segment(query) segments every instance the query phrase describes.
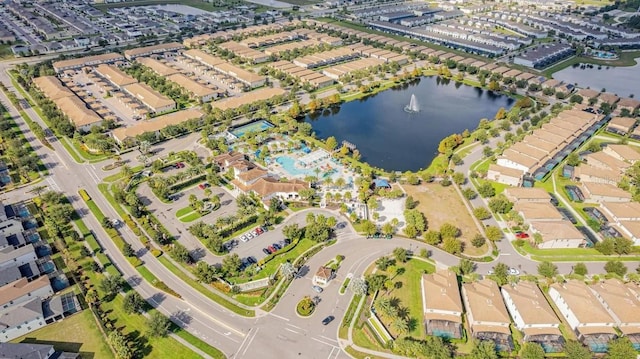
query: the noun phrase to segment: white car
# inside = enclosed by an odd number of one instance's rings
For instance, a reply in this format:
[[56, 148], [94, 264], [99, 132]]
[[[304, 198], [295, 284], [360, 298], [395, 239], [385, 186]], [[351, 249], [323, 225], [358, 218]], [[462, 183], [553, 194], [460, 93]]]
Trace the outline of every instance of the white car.
[[243, 242], [247, 242], [249, 239], [246, 235], [242, 235], [240, 238], [241, 241]]
[[518, 275], [520, 274], [519, 270], [518, 270], [514, 268], [509, 268], [509, 272], [508, 270], [509, 275]]

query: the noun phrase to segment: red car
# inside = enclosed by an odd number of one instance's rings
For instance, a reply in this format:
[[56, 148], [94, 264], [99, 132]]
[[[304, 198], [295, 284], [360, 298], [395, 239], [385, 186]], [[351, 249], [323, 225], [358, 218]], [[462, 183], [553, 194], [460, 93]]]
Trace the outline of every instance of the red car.
[[529, 238], [529, 234], [528, 234], [524, 232], [516, 232], [516, 238], [521, 239], [525, 239]]
[[274, 253], [278, 250], [273, 246], [269, 246], [268, 249], [271, 253]]
[[203, 190], [209, 187], [210, 185], [207, 183], [202, 183], [197, 186], [202, 190]]
[[184, 163], [180, 162], [178, 162], [175, 164], [175, 168], [180, 169], [180, 168], [184, 168], [185, 167]]

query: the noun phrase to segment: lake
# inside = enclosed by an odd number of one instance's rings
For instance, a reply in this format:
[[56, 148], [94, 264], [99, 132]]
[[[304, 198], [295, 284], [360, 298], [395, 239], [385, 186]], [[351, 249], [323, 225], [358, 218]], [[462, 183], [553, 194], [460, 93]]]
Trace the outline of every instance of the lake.
[[569, 67], [553, 74], [553, 78], [572, 84], [577, 83], [579, 87], [585, 88], [589, 87], [594, 90], [599, 91], [603, 88], [608, 92], [614, 93], [622, 97], [627, 97], [631, 94], [640, 95], [638, 88], [638, 82], [640, 78], [640, 64], [627, 67], [610, 67], [602, 66], [600, 70], [596, 64], [591, 68]]
[[[434, 76], [422, 78], [413, 83], [379, 93], [364, 99], [345, 103], [338, 109], [307, 117], [306, 121], [311, 124], [317, 136], [323, 139], [334, 135], [340, 144], [344, 139], [356, 145], [362, 156], [362, 160], [372, 165], [386, 170], [415, 171], [427, 167], [437, 155], [437, 149], [440, 141], [445, 137], [454, 133], [462, 133], [465, 129], [474, 130], [482, 118], [493, 118], [500, 107], [510, 108], [515, 100], [509, 97], [478, 88], [459, 84]], [[406, 113], [403, 108], [410, 102], [411, 94], [415, 94], [420, 110], [416, 113]]]

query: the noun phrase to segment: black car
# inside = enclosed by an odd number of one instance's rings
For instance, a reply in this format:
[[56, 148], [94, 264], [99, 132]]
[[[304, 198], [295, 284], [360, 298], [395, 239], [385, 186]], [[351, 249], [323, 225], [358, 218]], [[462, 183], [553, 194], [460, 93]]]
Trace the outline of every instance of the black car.
[[273, 243], [272, 245], [276, 250], [280, 250], [281, 248], [281, 246], [277, 243]]
[[252, 256], [248, 257], [247, 256], [247, 261], [251, 264], [256, 264], [257, 262], [257, 260]]
[[266, 254], [268, 255], [272, 253], [266, 248], [262, 248], [264, 249], [262, 251]]
[[285, 238], [284, 241], [285, 245], [289, 245], [291, 242], [291, 240], [287, 238]]
[[327, 325], [332, 322], [335, 318], [334, 316], [328, 316], [322, 320], [322, 324], [325, 325]]

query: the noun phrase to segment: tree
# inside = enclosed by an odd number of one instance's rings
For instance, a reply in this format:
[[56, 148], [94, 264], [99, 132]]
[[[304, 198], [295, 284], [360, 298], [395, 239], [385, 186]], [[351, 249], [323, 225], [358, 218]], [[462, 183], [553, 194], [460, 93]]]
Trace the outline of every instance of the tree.
[[456, 238], [452, 237], [445, 237], [443, 241], [443, 245], [442, 248], [447, 252], [453, 254], [457, 254], [461, 252], [462, 250], [462, 242]]
[[460, 273], [463, 275], [467, 275], [472, 273], [475, 269], [475, 263], [472, 261], [468, 259], [464, 258], [462, 258], [459, 263], [458, 268], [460, 269]]
[[504, 195], [500, 194], [489, 201], [488, 205], [491, 210], [496, 213], [505, 214], [509, 212], [513, 207], [513, 203], [508, 200]]
[[122, 254], [128, 257], [133, 257], [135, 254], [135, 252], [132, 247], [129, 243], [125, 242], [122, 248]]
[[440, 232], [433, 230], [428, 230], [424, 235], [425, 242], [431, 245], [436, 245], [440, 244], [442, 240], [441, 237]]
[[407, 319], [406, 318], [398, 317], [397, 319], [396, 317], [392, 323], [392, 328], [397, 332], [403, 334], [408, 332], [409, 328], [409, 323]]
[[567, 158], [567, 164], [571, 166], [578, 166], [581, 162], [581, 160], [578, 154], [574, 152], [572, 152]]
[[338, 145], [336, 138], [333, 136], [331, 136], [327, 138], [325, 142], [325, 146], [328, 151], [332, 151], [336, 149]]
[[473, 348], [471, 352], [471, 358], [476, 359], [497, 359], [498, 357], [494, 341], [488, 340], [485, 341], [476, 341]]
[[581, 262], [577, 263], [573, 266], [573, 273], [583, 276], [587, 275], [588, 274], [588, 270], [585, 264]]
[[108, 276], [101, 280], [99, 287], [103, 292], [109, 295], [114, 295], [121, 290], [124, 283], [124, 281], [120, 275], [116, 275], [114, 276]]
[[487, 238], [488, 239], [492, 241], [496, 241], [502, 238], [503, 237], [503, 233], [501, 229], [495, 226], [489, 226], [485, 228], [485, 234]]
[[486, 242], [486, 240], [481, 234], [477, 234], [472, 238], [471, 243], [474, 247], [479, 248], [483, 246]]
[[289, 279], [293, 278], [296, 274], [297, 273], [297, 269], [289, 262], [284, 262], [280, 267], [280, 273], [284, 278]]
[[116, 356], [116, 359], [131, 359], [134, 357], [134, 353], [132, 349], [128, 345], [126, 337], [117, 330], [114, 330], [109, 333], [108, 339], [109, 343], [115, 352]]
[[477, 188], [478, 193], [484, 198], [487, 198], [495, 196], [495, 190], [493, 186], [488, 182], [485, 182], [480, 185]]
[[300, 240], [304, 234], [304, 229], [300, 228], [298, 224], [294, 223], [289, 225], [284, 226], [283, 231], [282, 231], [286, 238], [288, 238], [292, 240], [293, 241]]
[[159, 312], [155, 311], [150, 314], [150, 315], [147, 321], [148, 332], [150, 336], [155, 337], [165, 337], [169, 331], [170, 323], [169, 319], [165, 316]]
[[408, 252], [405, 248], [399, 247], [398, 247], [393, 250], [393, 254], [396, 260], [396, 261], [404, 263], [408, 260]]
[[614, 252], [619, 255], [630, 254], [634, 243], [630, 240], [623, 237], [616, 237], [618, 238], [614, 238]]
[[501, 263], [496, 264], [493, 269], [494, 273], [494, 278], [496, 282], [499, 286], [504, 286], [507, 282], [508, 277], [509, 273], [509, 268], [506, 264], [499, 262]]
[[377, 268], [382, 271], [386, 271], [388, 267], [393, 265], [395, 263], [393, 260], [386, 256], [384, 256], [379, 258], [378, 258], [375, 263]]
[[545, 352], [543, 348], [538, 344], [534, 342], [525, 342], [520, 352], [520, 359], [545, 359]]
[[558, 269], [556, 265], [552, 263], [547, 261], [544, 261], [538, 264], [538, 273], [543, 276], [547, 278], [551, 278], [555, 277], [558, 273]]
[[439, 232], [442, 238], [446, 239], [447, 238], [455, 238], [459, 236], [460, 235], [460, 231], [457, 227], [452, 224], [448, 223], [443, 223], [440, 228]]
[[186, 248], [186, 247], [179, 243], [173, 243], [171, 248], [168, 250], [170, 256], [177, 261], [183, 263], [187, 263], [190, 261], [190, 257], [189, 252]]
[[381, 297], [376, 301], [375, 306], [376, 310], [388, 317], [392, 318], [397, 317], [398, 313], [397, 314], [397, 309], [392, 302], [392, 298], [385, 296], [386, 297]]
[[465, 183], [466, 179], [463, 173], [459, 172], [455, 172], [452, 176], [453, 182], [457, 184], [457, 185], [461, 185]]
[[590, 350], [577, 341], [570, 340], [565, 343], [565, 354], [567, 359], [591, 359], [592, 357]]
[[478, 207], [473, 210], [474, 215], [477, 219], [482, 220], [488, 219], [491, 217], [491, 213], [488, 211], [486, 207]]
[[225, 256], [222, 261], [222, 270], [230, 276], [238, 276], [239, 272], [242, 265], [242, 261], [237, 253], [233, 253], [233, 254]]
[[139, 293], [134, 291], [131, 291], [125, 295], [123, 302], [123, 307], [124, 311], [128, 314], [137, 313], [141, 311], [144, 307], [146, 303]]
[[379, 290], [383, 288], [384, 284], [387, 280], [389, 278], [385, 275], [381, 274], [370, 274], [365, 277], [366, 282], [369, 293], [374, 293]]
[[372, 222], [368, 220], [364, 220], [362, 221], [361, 222], [361, 228], [364, 233], [368, 236], [374, 235], [376, 233], [377, 229], [376, 225]]
[[351, 280], [349, 285], [350, 289], [355, 295], [360, 296], [365, 295], [367, 292], [367, 283], [363, 278], [359, 277], [358, 278], [354, 278]]
[[413, 199], [413, 197], [409, 195], [409, 196], [406, 197], [405, 202], [405, 209], [410, 210], [416, 208], [418, 202]]
[[606, 357], [608, 359], [633, 359], [637, 358], [638, 353], [636, 351], [632, 343], [628, 337], [622, 337], [613, 340], [609, 342], [608, 351]]
[[616, 260], [612, 260], [614, 261], [609, 261], [606, 263], [604, 268], [607, 273], [613, 273], [619, 275], [620, 277], [624, 277], [624, 276], [627, 272], [628, 268], [626, 266], [623, 262]]

